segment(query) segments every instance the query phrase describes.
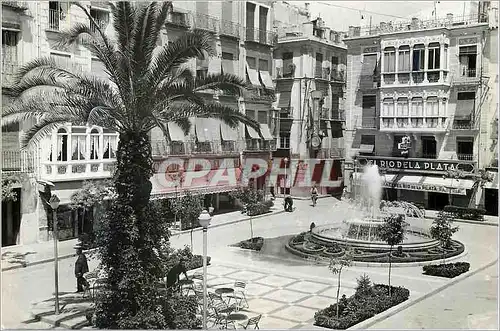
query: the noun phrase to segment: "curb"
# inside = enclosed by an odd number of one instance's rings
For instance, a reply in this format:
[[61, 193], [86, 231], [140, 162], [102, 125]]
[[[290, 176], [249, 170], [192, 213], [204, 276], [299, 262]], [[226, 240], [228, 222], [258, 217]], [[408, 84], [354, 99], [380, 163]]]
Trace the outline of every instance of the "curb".
[[473, 271], [467, 272], [457, 277], [451, 281], [439, 287], [432, 291], [412, 300], [408, 300], [400, 305], [393, 307], [386, 311], [376, 315], [369, 319], [361, 322], [347, 329], [349, 330], [354, 329], [366, 329], [416, 304], [466, 279], [492, 266], [499, 261], [497, 259]]

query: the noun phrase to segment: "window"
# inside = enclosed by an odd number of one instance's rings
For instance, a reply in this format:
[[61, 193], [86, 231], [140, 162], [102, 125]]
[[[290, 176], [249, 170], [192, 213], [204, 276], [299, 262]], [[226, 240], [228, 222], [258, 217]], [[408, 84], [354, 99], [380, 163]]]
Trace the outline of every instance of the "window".
[[248, 57], [247, 55], [246, 60], [247, 62], [249, 67], [252, 69], [257, 69], [257, 67], [256, 58], [254, 57]]
[[2, 63], [6, 69], [5, 65], [13, 64], [17, 64], [17, 54], [18, 34], [17, 32], [5, 30], [2, 30]]
[[410, 47], [408, 46], [401, 46], [399, 49], [398, 67], [398, 71], [401, 72], [409, 72], [410, 70]]
[[408, 104], [408, 99], [406, 98], [398, 98], [397, 103], [397, 116], [407, 116], [409, 115]]
[[287, 52], [282, 54], [283, 66], [283, 77], [289, 77], [293, 76], [295, 67], [294, 68], [293, 61], [293, 53], [291, 52]]
[[269, 64], [268, 60], [260, 59], [259, 60], [259, 70], [262, 71], [269, 71]]
[[91, 130], [90, 137], [90, 159], [92, 160], [96, 159], [100, 159], [99, 147], [100, 139], [100, 132], [96, 129], [95, 128]]
[[249, 117], [253, 119], [257, 119], [255, 117], [255, 110], [246, 109], [245, 113], [247, 117]]
[[412, 70], [415, 71], [422, 71], [424, 70], [425, 58], [425, 50], [424, 45], [416, 45], [414, 46], [413, 55], [413, 61]]
[[449, 68], [448, 67], [448, 45], [445, 45], [444, 48], [443, 60], [443, 64], [442, 68], [445, 69]]
[[285, 133], [281, 132], [280, 135], [280, 148], [283, 149], [289, 149], [290, 147], [290, 135], [289, 133]]
[[85, 127], [72, 127], [71, 144], [71, 148], [72, 160], [86, 160], [86, 148], [87, 144], [86, 140], [87, 136]]
[[429, 117], [438, 117], [439, 112], [438, 108], [438, 101], [437, 97], [429, 97], [427, 98], [426, 107], [426, 115]]
[[384, 72], [392, 73], [396, 71], [395, 66], [395, 48], [393, 47], [387, 47], [384, 51]]
[[116, 158], [116, 154], [118, 145], [118, 137], [115, 133], [110, 130], [106, 129], [103, 129], [103, 146], [104, 150], [103, 157], [105, 159], [112, 159]]
[[477, 50], [477, 46], [464, 46], [459, 48], [460, 75], [466, 77], [476, 77], [476, 72]]
[[231, 53], [226, 52], [222, 52], [222, 69], [223, 73], [228, 74], [235, 74], [234, 65], [234, 55]]
[[363, 96], [362, 105], [362, 127], [367, 128], [375, 128], [376, 104], [376, 96], [373, 96], [369, 95], [367, 96]]
[[257, 117], [258, 115], [257, 121], [262, 124], [268, 124], [268, 112], [266, 111], [258, 111]]
[[323, 54], [321, 53], [316, 53], [315, 70], [315, 77], [321, 78], [322, 76], [322, 72]]
[[392, 98], [385, 98], [383, 102], [383, 115], [386, 116], [394, 116], [394, 102]]
[[439, 43], [430, 43], [428, 49], [428, 69], [430, 70], [435, 69], [439, 69], [440, 67], [440, 47]]
[[332, 66], [335, 66], [339, 64], [339, 58], [336, 56], [332, 56], [331, 61]]
[[436, 146], [436, 141], [434, 137], [432, 137], [422, 136], [422, 153], [424, 158], [436, 159], [436, 152], [437, 151]]
[[361, 137], [360, 148], [359, 153], [363, 155], [368, 155], [373, 153], [375, 149], [375, 136], [373, 135], [362, 135]]
[[66, 129], [62, 128], [60, 128], [57, 133], [57, 161], [68, 161], [68, 157], [67, 153], [68, 149], [68, 133]]
[[423, 99], [419, 97], [417, 97], [412, 99], [412, 103], [411, 114], [413, 116], [422, 117], [423, 115]]
[[465, 160], [469, 161], [473, 160], [474, 141], [474, 137], [458, 137], [456, 138], [457, 150], [457, 156], [459, 160]]

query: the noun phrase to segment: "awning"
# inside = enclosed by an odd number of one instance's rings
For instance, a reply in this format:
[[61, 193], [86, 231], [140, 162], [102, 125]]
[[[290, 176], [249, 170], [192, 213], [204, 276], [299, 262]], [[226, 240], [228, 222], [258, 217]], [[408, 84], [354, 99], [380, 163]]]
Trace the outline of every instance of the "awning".
[[274, 85], [270, 74], [268, 71], [259, 71], [261, 81], [265, 87], [270, 89], [274, 89]]
[[196, 118], [195, 122], [196, 136], [199, 142], [209, 142], [215, 140], [220, 140], [220, 127], [221, 121], [216, 119], [208, 118]]
[[494, 176], [492, 182], [487, 182], [484, 184], [484, 188], [489, 189], [499, 189], [499, 183], [498, 172], [488, 172]]
[[377, 63], [377, 56], [378, 55], [375, 54], [371, 55], [364, 55], [362, 64], [361, 75], [372, 76], [374, 75]]
[[359, 153], [373, 153], [374, 149], [374, 145], [367, 145], [361, 144], [359, 149]]
[[279, 128], [280, 132], [286, 132], [290, 133], [293, 122], [293, 119], [291, 118], [280, 118], [280, 126]]
[[221, 59], [216, 57], [212, 58], [211, 57], [208, 66], [208, 74], [220, 74], [221, 72]]
[[259, 83], [258, 73], [256, 69], [251, 69], [247, 61], [246, 66], [246, 67], [248, 78], [251, 84], [257, 86], [261, 86], [260, 81]]
[[268, 125], [269, 124], [260, 124], [260, 130], [262, 135], [265, 141], [266, 140], [274, 140], [273, 136], [271, 134], [270, 129]]
[[185, 140], [185, 135], [182, 129], [177, 124], [173, 122], [169, 122], [167, 126], [171, 142], [172, 141], [177, 141], [184, 142]]
[[465, 179], [457, 179], [427, 176], [423, 183], [425, 186], [425, 190], [428, 191], [446, 193], [450, 193], [450, 188], [452, 194], [462, 195], [466, 195], [466, 189], [472, 189], [474, 182], [473, 180]]
[[261, 139], [260, 135], [259, 134], [256, 130], [251, 127], [247, 125], [246, 126], [247, 132], [251, 139]]
[[228, 125], [222, 122], [220, 125], [221, 135], [222, 140], [227, 141], [237, 141], [238, 139], [238, 135], [237, 130], [232, 128]]
[[288, 108], [290, 107], [291, 97], [291, 91], [284, 91], [280, 92], [278, 107], [279, 108]]
[[473, 99], [469, 99], [471, 100], [457, 100], [457, 102], [455, 114], [455, 118], [460, 119], [469, 119], [472, 113], [473, 113], [475, 100]]
[[231, 60], [228, 60], [222, 59], [222, 70], [224, 74], [235, 74], [235, 62]]

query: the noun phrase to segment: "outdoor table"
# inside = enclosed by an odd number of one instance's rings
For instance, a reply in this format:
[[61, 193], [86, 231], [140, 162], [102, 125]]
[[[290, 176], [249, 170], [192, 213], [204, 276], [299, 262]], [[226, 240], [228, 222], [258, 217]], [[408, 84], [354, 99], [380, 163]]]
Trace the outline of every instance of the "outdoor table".
[[248, 316], [244, 314], [240, 313], [230, 313], [226, 318], [226, 329], [228, 323], [232, 323], [236, 330], [235, 322], [239, 322], [243, 321], [248, 320]]
[[[221, 297], [223, 297], [225, 295], [233, 294], [234, 293], [234, 289], [233, 288], [223, 287], [215, 290], [215, 293], [222, 296]], [[229, 302], [231, 298], [230, 297], [227, 303], [229, 304]]]

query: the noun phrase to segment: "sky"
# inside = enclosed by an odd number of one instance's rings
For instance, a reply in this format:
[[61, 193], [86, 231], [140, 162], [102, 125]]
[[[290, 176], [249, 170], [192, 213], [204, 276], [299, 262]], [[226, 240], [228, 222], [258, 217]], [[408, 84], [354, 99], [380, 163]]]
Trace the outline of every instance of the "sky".
[[[343, 31], [347, 31], [350, 25], [357, 26], [362, 26], [369, 25], [371, 15], [372, 25], [377, 25], [382, 21], [402, 21], [410, 19], [414, 16], [431, 19], [434, 6], [434, 1], [338, 1], [334, 0], [318, 1], [286, 1], [303, 7], [306, 2], [309, 2], [313, 19], [319, 15], [325, 22], [327, 26], [335, 30]], [[456, 14], [462, 12], [463, 5], [464, 1], [449, 1], [443, 0], [436, 4], [438, 17], [445, 17], [446, 13], [452, 11]], [[364, 17], [363, 21], [361, 18], [362, 14]]]

